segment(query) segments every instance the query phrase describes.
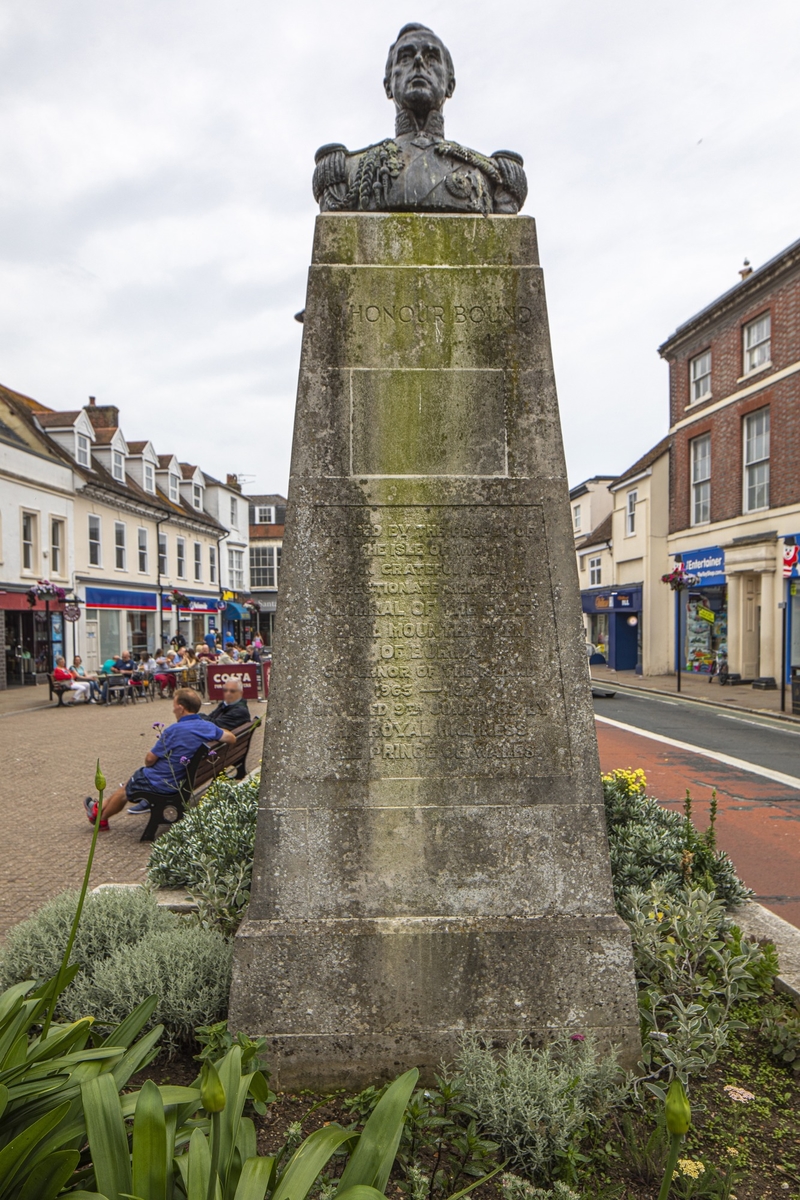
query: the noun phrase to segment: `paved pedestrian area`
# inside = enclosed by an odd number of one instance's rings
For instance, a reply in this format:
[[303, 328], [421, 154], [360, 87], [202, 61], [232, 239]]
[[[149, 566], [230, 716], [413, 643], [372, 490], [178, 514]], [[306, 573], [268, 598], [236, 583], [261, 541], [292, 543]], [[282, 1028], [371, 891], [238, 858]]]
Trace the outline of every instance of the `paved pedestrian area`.
[[[83, 811], [82, 798], [92, 793], [96, 761], [98, 756], [110, 789], [129, 778], [155, 740], [154, 721], [170, 724], [174, 720], [170, 700], [112, 706], [78, 705], [74, 707], [12, 708], [1, 692], [6, 703], [0, 710], [0, 744], [3, 748], [3, 768], [0, 791], [3, 834], [0, 840], [0, 937], [14, 924], [34, 912], [44, 900], [69, 887], [80, 886], [93, 831]], [[111, 831], [100, 833], [90, 886], [111, 882], [140, 882], [144, 877], [150, 847], [139, 840], [147, 816], [129, 816], [124, 812], [111, 821]], [[247, 765], [250, 771], [258, 765], [261, 754], [260, 730], [253, 739]], [[254, 714], [263, 715], [265, 705], [251, 706]], [[47, 689], [23, 689], [35, 693]]]

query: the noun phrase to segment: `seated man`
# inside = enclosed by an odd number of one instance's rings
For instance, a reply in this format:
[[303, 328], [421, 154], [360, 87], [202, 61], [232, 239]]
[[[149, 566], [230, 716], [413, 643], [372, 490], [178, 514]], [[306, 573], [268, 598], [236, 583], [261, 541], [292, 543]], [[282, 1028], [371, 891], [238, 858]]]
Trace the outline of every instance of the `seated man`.
[[78, 680], [74, 674], [66, 668], [65, 658], [60, 656], [56, 658], [56, 664], [53, 674], [53, 682], [62, 685], [66, 685], [66, 689], [75, 693], [75, 698], [68, 703], [76, 703], [81, 699], [88, 703], [90, 696], [90, 686], [88, 681]]
[[[198, 692], [182, 687], [176, 692], [173, 702], [173, 712], [176, 718], [175, 724], [161, 730], [154, 746], [145, 756], [145, 766], [137, 769], [125, 785], [121, 785], [103, 803], [103, 818], [100, 823], [101, 831], [109, 828], [108, 819], [121, 811], [127, 803], [137, 795], [137, 787], [169, 795], [177, 793], [184, 778], [189, 761], [203, 743], [218, 741], [233, 744], [236, 737], [229, 731], [220, 731], [220, 727], [205, 720], [200, 714], [202, 701]], [[87, 796], [83, 804], [88, 818], [93, 825], [97, 817], [97, 802]], [[148, 805], [136, 805], [136, 810], [145, 811]]]
[[247, 704], [243, 696], [243, 685], [240, 678], [230, 678], [223, 685], [223, 699], [213, 711], [207, 716], [207, 720], [223, 729], [232, 730], [250, 722], [251, 718]]

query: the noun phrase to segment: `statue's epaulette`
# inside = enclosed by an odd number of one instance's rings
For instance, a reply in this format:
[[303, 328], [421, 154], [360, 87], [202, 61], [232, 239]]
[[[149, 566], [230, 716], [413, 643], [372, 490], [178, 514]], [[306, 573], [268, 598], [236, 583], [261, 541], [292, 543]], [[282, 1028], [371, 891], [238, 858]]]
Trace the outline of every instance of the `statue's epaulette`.
[[496, 162], [501, 174], [506, 189], [511, 195], [521, 208], [527, 196], [528, 186], [522, 156], [515, 152], [506, 150], [500, 150], [492, 154], [491, 158]]
[[315, 167], [312, 183], [313, 192], [316, 202], [320, 203], [322, 197], [327, 189], [338, 184], [347, 183], [346, 157], [347, 149], [343, 144], [333, 143], [324, 145], [318, 149], [315, 155]]

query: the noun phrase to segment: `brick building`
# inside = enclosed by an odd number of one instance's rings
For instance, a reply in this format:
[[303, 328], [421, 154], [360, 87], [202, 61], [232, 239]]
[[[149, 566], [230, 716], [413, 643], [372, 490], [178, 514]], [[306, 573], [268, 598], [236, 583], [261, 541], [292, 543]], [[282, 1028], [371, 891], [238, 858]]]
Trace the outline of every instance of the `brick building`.
[[682, 325], [659, 349], [670, 370], [670, 430], [672, 442], [668, 552], [700, 580], [696, 588], [682, 594], [680, 649], [684, 669], [710, 671], [723, 662], [747, 679], [781, 677], [782, 607], [786, 603], [788, 641], [785, 670], [800, 665], [800, 599], [793, 543], [800, 540], [800, 244], [798, 240], [754, 272], [746, 265], [739, 283]]
[[272, 646], [278, 591], [287, 499], [279, 494], [260, 494], [245, 497], [249, 507], [249, 539], [250, 575], [252, 598], [258, 605], [256, 617], [258, 631], [268, 647]]

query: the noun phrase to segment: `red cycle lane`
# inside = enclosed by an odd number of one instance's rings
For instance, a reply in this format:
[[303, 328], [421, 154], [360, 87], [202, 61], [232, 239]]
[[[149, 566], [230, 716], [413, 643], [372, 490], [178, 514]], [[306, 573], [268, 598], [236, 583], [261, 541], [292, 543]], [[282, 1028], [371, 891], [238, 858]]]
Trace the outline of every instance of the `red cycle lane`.
[[682, 809], [687, 788], [692, 796], [694, 820], [700, 829], [707, 827], [712, 789], [716, 788], [718, 801], [717, 844], [729, 854], [741, 878], [753, 889], [759, 902], [800, 928], [800, 791], [732, 766], [598, 721], [596, 725], [602, 770], [606, 773], [616, 768], [644, 769], [647, 779], [647, 791], [668, 809]]

